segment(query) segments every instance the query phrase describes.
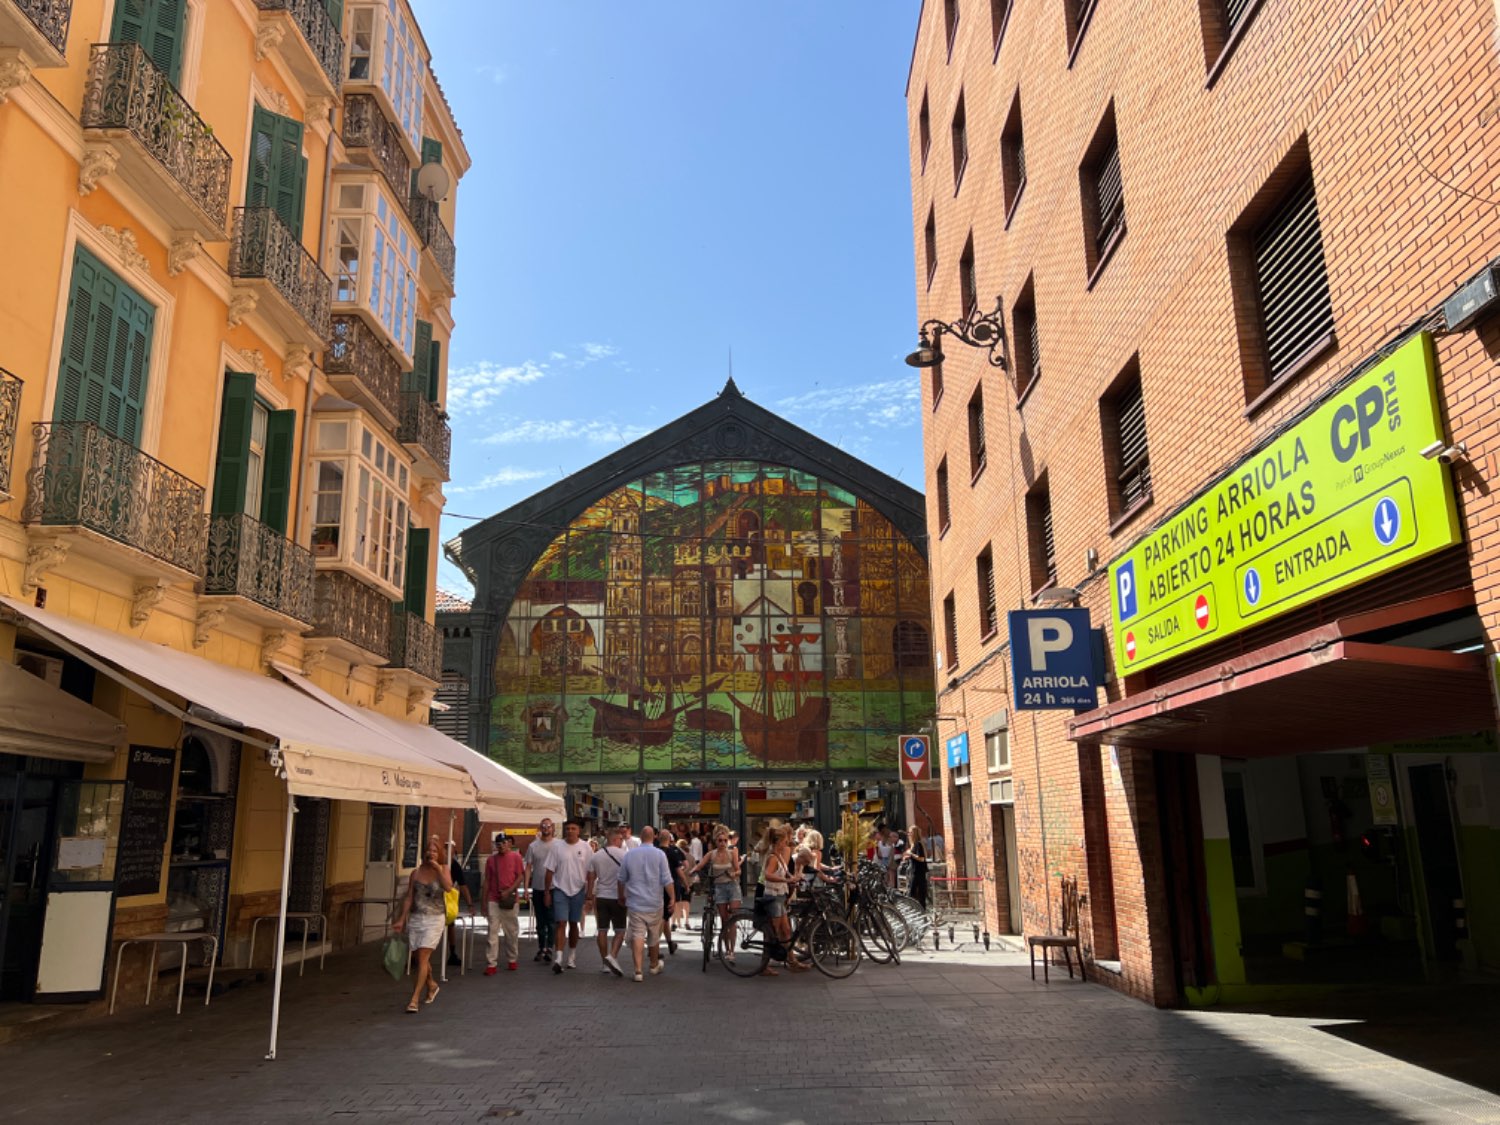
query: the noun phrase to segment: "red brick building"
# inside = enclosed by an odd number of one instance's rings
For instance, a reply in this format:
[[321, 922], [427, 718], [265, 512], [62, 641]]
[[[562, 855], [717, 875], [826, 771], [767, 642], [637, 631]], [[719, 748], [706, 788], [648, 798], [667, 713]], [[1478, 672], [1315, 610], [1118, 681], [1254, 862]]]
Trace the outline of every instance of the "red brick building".
[[[1432, 0], [1370, 5], [1289, 0], [1215, 0], [1145, 7], [1112, 0], [925, 0], [917, 29], [907, 93], [919, 318], [952, 322], [1002, 306], [1008, 371], [946, 334], [943, 363], [922, 373], [934, 619], [940, 627], [939, 743], [966, 733], [970, 762], [942, 770], [949, 854], [983, 883], [989, 928], [1036, 935], [1061, 926], [1061, 879], [1077, 879], [1090, 974], [1154, 1003], [1213, 1000], [1284, 982], [1417, 979], [1500, 967], [1500, 774], [1491, 675], [1500, 616], [1500, 416], [1493, 404], [1500, 321], [1477, 295], [1478, 318], [1446, 303], [1500, 254], [1500, 84], [1494, 8]], [[1109, 682], [1090, 714], [1014, 707], [1005, 616], [1048, 586], [1071, 587], [1107, 634]]]

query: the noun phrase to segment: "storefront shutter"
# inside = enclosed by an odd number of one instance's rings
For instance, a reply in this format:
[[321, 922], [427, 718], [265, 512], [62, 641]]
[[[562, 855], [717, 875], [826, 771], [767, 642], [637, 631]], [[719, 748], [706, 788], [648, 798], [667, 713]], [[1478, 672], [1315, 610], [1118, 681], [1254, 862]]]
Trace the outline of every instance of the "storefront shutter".
[[252, 419], [255, 395], [255, 375], [227, 370], [225, 377], [212, 501], [212, 512], [216, 515], [238, 515], [243, 513], [247, 492], [248, 472]]
[[153, 62], [175, 86], [180, 80], [186, 13], [186, 0], [116, 0], [111, 35], [111, 42], [134, 42], [142, 45]]
[[405, 595], [405, 607], [407, 611], [420, 617], [425, 617], [427, 601], [428, 559], [430, 536], [430, 529], [411, 527], [408, 532]]
[[268, 414], [264, 461], [260, 521], [284, 535], [286, 534], [291, 488], [291, 480], [297, 416], [294, 410], [273, 411]]

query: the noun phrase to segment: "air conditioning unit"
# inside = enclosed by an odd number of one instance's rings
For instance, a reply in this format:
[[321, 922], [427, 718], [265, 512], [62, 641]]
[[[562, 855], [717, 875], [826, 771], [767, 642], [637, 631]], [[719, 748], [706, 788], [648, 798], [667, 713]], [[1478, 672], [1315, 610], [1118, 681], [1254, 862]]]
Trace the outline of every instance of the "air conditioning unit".
[[61, 658], [24, 650], [17, 650], [15, 662], [19, 667], [43, 680], [53, 687], [60, 687], [63, 671], [63, 662]]

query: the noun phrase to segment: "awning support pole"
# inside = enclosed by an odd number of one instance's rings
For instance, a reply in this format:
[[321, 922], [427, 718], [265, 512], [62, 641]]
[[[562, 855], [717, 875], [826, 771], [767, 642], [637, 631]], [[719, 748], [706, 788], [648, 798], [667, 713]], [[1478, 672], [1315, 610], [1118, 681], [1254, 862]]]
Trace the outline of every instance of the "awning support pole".
[[288, 790], [285, 828], [283, 866], [281, 886], [279, 918], [276, 933], [272, 1013], [269, 1050], [265, 1059], [274, 1060], [276, 1056], [286, 928], [289, 894], [289, 883], [293, 838], [293, 819], [297, 810], [294, 796]]

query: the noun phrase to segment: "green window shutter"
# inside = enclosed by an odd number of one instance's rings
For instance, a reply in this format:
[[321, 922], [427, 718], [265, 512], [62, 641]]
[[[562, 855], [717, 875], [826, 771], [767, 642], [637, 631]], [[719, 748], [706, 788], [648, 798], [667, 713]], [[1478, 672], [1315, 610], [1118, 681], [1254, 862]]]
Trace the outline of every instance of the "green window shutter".
[[302, 230], [308, 162], [302, 155], [303, 124], [297, 120], [276, 114], [256, 105], [254, 111], [248, 175], [247, 206], [271, 206], [291, 232], [300, 238]]
[[442, 341], [433, 339], [430, 345], [428, 361], [428, 376], [426, 384], [426, 395], [429, 402], [436, 403], [439, 397], [439, 383], [441, 367], [440, 361], [441, 357]]
[[431, 323], [417, 318], [416, 322], [413, 352], [414, 356], [414, 367], [406, 376], [404, 390], [426, 393], [430, 380], [431, 355], [433, 344]]
[[186, 14], [186, 0], [116, 0], [111, 35], [112, 42], [135, 42], [143, 46], [157, 68], [163, 72], [174, 85], [180, 81]]
[[265, 446], [260, 520], [268, 526], [285, 535], [287, 527], [291, 488], [291, 479], [297, 417], [295, 410], [269, 411]]
[[430, 529], [411, 527], [408, 532], [406, 569], [405, 606], [407, 611], [420, 617], [425, 617], [427, 601], [428, 563]]
[[113, 342], [110, 352], [109, 377], [102, 424], [111, 434], [138, 445], [140, 439], [145, 407], [145, 394], [149, 367], [154, 308], [122, 283], [117, 288]]
[[122, 286], [118, 279], [89, 252], [81, 246], [76, 249], [64, 334], [64, 342], [53, 416], [56, 422], [101, 422], [107, 392], [110, 346], [113, 338], [114, 314], [117, 292]]
[[248, 163], [248, 178], [246, 204], [251, 207], [269, 206], [272, 200], [276, 153], [275, 140], [279, 116], [256, 104], [253, 110], [253, 122]]
[[421, 163], [442, 163], [443, 151], [441, 142], [423, 136], [421, 148]]
[[343, 5], [343, 0], [325, 0], [325, 8], [332, 23], [335, 29], [342, 30]]
[[255, 400], [255, 378], [254, 374], [226, 371], [225, 376], [212, 504], [212, 512], [216, 515], [237, 515], [243, 513], [246, 498], [253, 409]]

